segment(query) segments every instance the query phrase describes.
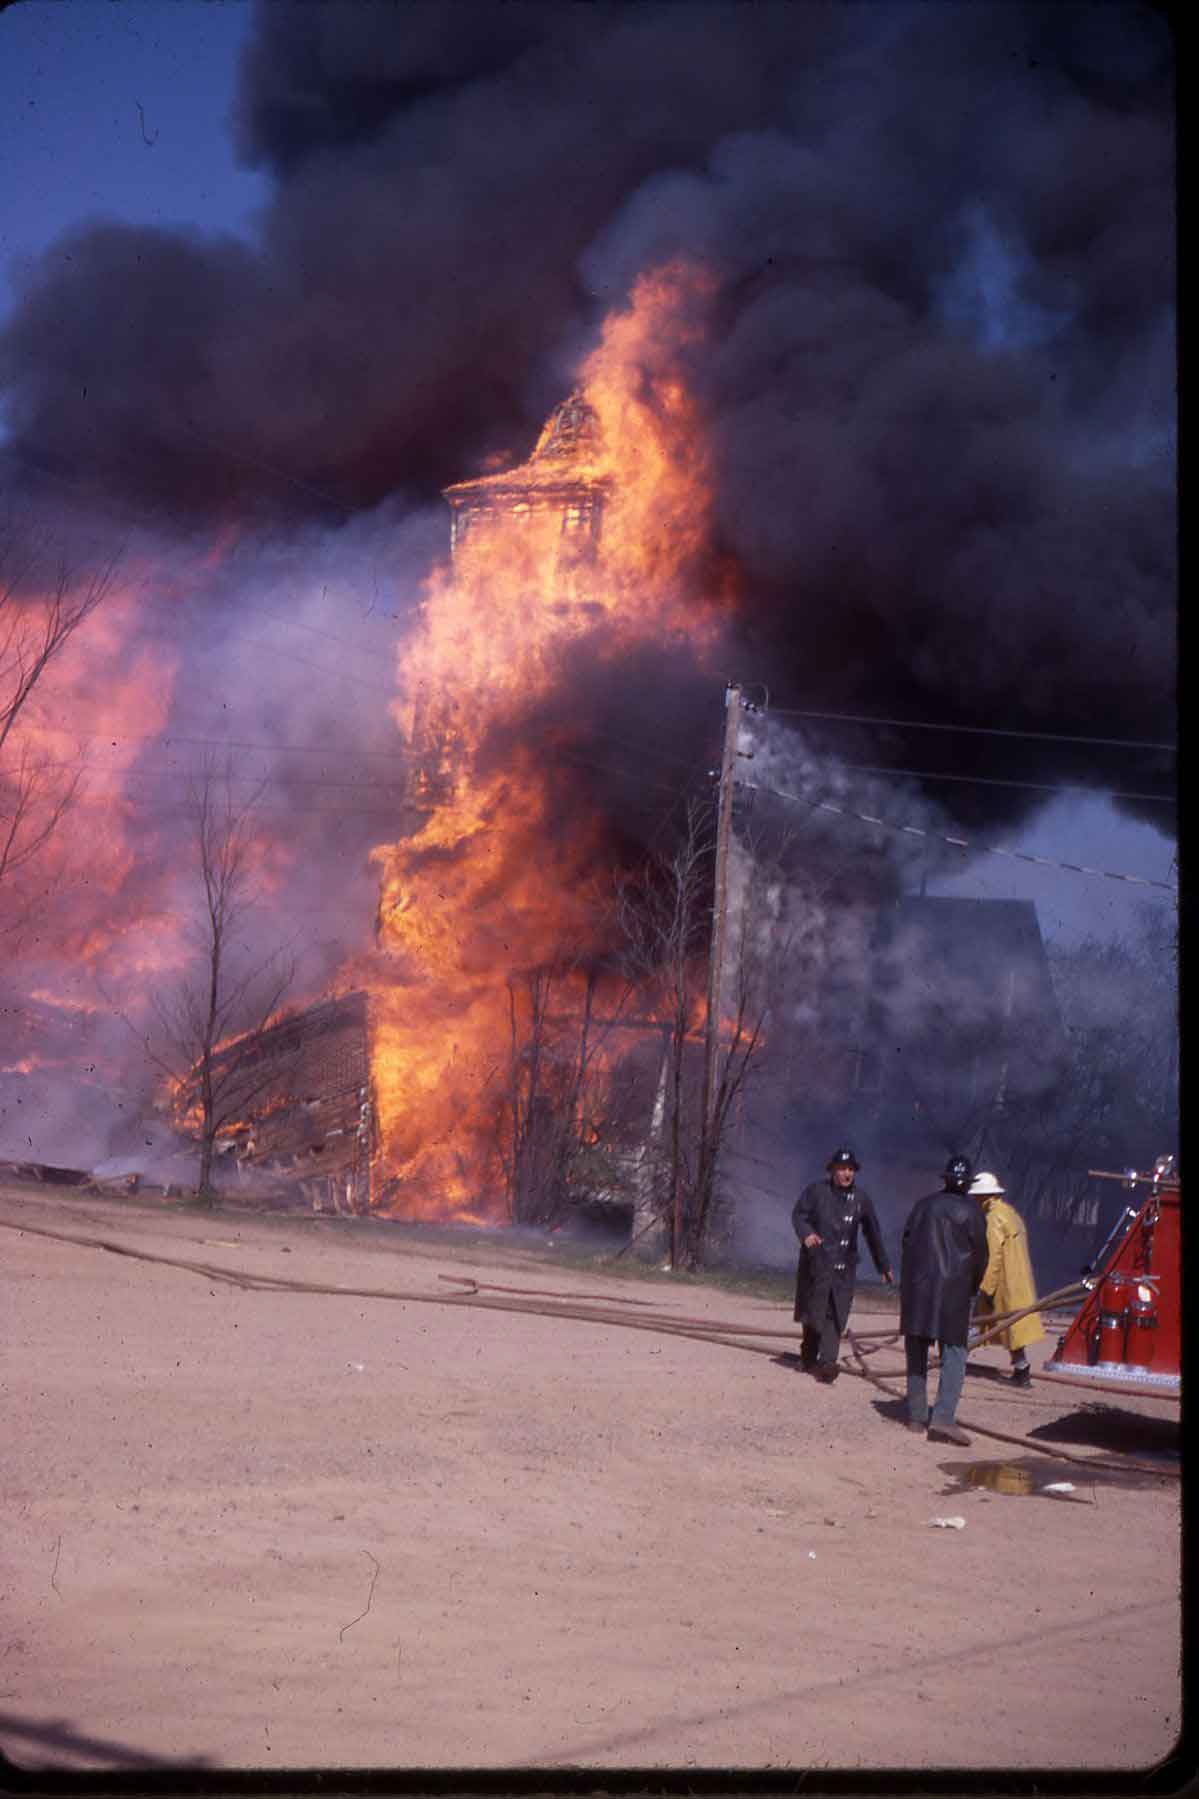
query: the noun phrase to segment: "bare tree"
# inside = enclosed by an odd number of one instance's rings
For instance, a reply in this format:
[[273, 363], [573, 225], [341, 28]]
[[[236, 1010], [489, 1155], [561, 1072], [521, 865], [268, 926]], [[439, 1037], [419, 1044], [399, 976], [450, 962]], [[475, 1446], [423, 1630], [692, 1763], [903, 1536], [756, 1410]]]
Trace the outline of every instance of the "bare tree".
[[676, 842], [639, 877], [621, 883], [617, 904], [630, 974], [655, 1004], [664, 1036], [663, 1150], [658, 1208], [668, 1222], [672, 1266], [695, 1268], [710, 1254], [720, 1206], [721, 1156], [737, 1099], [760, 1064], [764, 1048], [764, 1028], [789, 940], [783, 919], [772, 915], [766, 894], [781, 854], [743, 848], [743, 873], [719, 989], [719, 1037], [709, 1113], [703, 1116], [699, 1065], [711, 919], [715, 830], [710, 806], [695, 799], [688, 804]]
[[510, 1045], [507, 1109], [507, 1141], [501, 1152], [508, 1194], [509, 1214], [513, 1223], [552, 1222], [560, 1203], [558, 1175], [563, 1155], [564, 1122], [562, 1115], [564, 1101], [561, 1060], [551, 1044], [547, 1016], [556, 973], [550, 968], [528, 971], [521, 979], [508, 978]]
[[[612, 971], [576, 950], [562, 948], [547, 964], [511, 977], [508, 982], [510, 1037], [507, 1090], [503, 1097], [497, 1134], [511, 1220], [515, 1223], [555, 1224], [575, 1201], [619, 1196], [627, 1182], [621, 1114], [609, 1077], [609, 1051], [613, 1037], [624, 1025], [633, 987], [599, 978]], [[603, 1015], [596, 1013], [596, 994], [603, 991]]]
[[65, 773], [35, 749], [22, 725], [27, 723], [31, 702], [48, 670], [109, 592], [117, 566], [117, 556], [83, 576], [60, 559], [45, 580], [38, 579], [45, 561], [36, 545], [19, 547], [15, 531], [0, 532], [0, 885], [33, 860], [54, 834], [79, 789], [79, 773]]
[[722, 1155], [735, 1109], [748, 1083], [763, 1067], [766, 1026], [783, 983], [794, 935], [786, 910], [786, 870], [791, 844], [789, 835], [769, 848], [765, 838], [734, 840], [732, 857], [741, 867], [724, 969], [719, 971], [719, 1010], [715, 1073], [709, 1117], [700, 1119], [693, 1204], [689, 1208], [684, 1254], [687, 1266], [699, 1266], [719, 1240], [724, 1248], [731, 1221], [722, 1215], [720, 1183]]
[[640, 876], [622, 881], [618, 889], [618, 915], [624, 939], [626, 964], [631, 980], [648, 995], [662, 1021], [664, 1040], [665, 1133], [664, 1181], [658, 1204], [668, 1218], [672, 1266], [682, 1266], [687, 1192], [695, 1164], [689, 1154], [695, 1121], [687, 1118], [687, 1048], [705, 984], [704, 954], [709, 923], [714, 831], [709, 808], [693, 800], [687, 806], [682, 829], [673, 848], [657, 856]]
[[213, 1163], [221, 1133], [245, 1116], [281, 1080], [280, 1060], [260, 1055], [259, 1035], [278, 1019], [295, 976], [295, 962], [280, 949], [263, 954], [247, 945], [244, 933], [254, 906], [254, 820], [261, 787], [246, 801], [235, 800], [233, 767], [207, 763], [193, 784], [189, 798], [193, 867], [198, 886], [195, 966], [173, 994], [155, 1001], [158, 1044], [146, 1040], [150, 1058], [175, 1083], [177, 1106], [188, 1119], [201, 1147], [197, 1194], [211, 1200]]

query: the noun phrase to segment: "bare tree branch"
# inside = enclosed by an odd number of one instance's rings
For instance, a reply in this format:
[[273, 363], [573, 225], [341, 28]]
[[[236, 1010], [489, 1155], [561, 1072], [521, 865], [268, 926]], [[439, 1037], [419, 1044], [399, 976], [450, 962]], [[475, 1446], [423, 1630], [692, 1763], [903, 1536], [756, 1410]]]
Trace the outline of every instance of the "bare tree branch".
[[115, 554], [98, 570], [77, 584], [69, 565], [60, 561], [47, 589], [41, 593], [27, 591], [36, 563], [34, 552], [0, 560], [0, 752], [49, 665], [101, 603], [111, 587], [119, 559]]
[[188, 798], [199, 924], [196, 972], [182, 980], [175, 993], [154, 998], [158, 1042], [147, 1041], [147, 1055], [173, 1082], [178, 1110], [191, 1120], [200, 1148], [198, 1193], [211, 1197], [213, 1164], [220, 1135], [245, 1118], [271, 1088], [277, 1089], [282, 1071], [279, 1058], [262, 1058], [259, 1042], [262, 1033], [278, 1021], [295, 976], [295, 962], [280, 948], [261, 955], [248, 951], [237, 938], [254, 905], [254, 821], [262, 786], [246, 802], [234, 799], [235, 776], [229, 760], [222, 767], [209, 758], [191, 785]]
[[[47, 672], [78, 631], [102, 603], [112, 585], [119, 559], [115, 555], [98, 569], [81, 577], [60, 559], [48, 581], [39, 584], [38, 573], [45, 560], [36, 544], [21, 543], [12, 527], [0, 528], [0, 888], [36, 858], [54, 835], [81, 788], [79, 772], [62, 777], [54, 763], [36, 752], [27, 730], [31, 702]], [[8, 933], [26, 920], [31, 902], [23, 908], [9, 901], [2, 929]]]

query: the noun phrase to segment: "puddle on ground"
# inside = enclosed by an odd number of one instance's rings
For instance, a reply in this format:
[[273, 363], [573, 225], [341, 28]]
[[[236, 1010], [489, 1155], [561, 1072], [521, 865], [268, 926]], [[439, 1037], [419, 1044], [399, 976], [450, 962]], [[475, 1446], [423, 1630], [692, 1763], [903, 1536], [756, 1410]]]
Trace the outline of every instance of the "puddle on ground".
[[1165, 1465], [1161, 1475], [1137, 1468], [1090, 1467], [1079, 1463], [1067, 1463], [1053, 1458], [1032, 1456], [1019, 1458], [944, 1465], [944, 1471], [957, 1484], [948, 1491], [972, 1488], [1005, 1495], [1032, 1496], [1040, 1495], [1053, 1500], [1089, 1502], [1092, 1491], [1098, 1485], [1129, 1490], [1142, 1490], [1173, 1483]]
[[999, 1463], [984, 1463], [971, 1466], [965, 1470], [966, 1485], [1006, 1494], [1028, 1495], [1038, 1491], [1036, 1479], [1030, 1471], [1015, 1464]]

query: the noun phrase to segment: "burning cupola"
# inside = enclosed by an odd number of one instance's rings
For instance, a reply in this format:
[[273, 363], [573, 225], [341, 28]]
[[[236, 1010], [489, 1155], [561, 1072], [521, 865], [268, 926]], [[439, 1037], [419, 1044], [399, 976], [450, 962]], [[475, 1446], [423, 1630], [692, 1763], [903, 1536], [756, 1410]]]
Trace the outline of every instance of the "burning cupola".
[[611, 489], [611, 479], [600, 472], [602, 447], [599, 420], [589, 403], [576, 390], [550, 416], [529, 459], [513, 469], [453, 485], [444, 491], [451, 510], [451, 547], [455, 560], [493, 541], [497, 533], [527, 529], [540, 535], [548, 525], [558, 539], [554, 562], [557, 585], [564, 590], [562, 598], [577, 597], [581, 572], [593, 562], [601, 533], [605, 501]]
[[[465, 673], [469, 685], [491, 686], [488, 661], [505, 670], [489, 703], [502, 703], [502, 689], [518, 674], [532, 675], [549, 640], [591, 624], [598, 607], [598, 569], [604, 514], [615, 485], [606, 468], [602, 428], [595, 409], [577, 390], [550, 415], [529, 458], [516, 467], [458, 483], [443, 491], [451, 513], [451, 562], [446, 588], [463, 613], [457, 644], [469, 646], [430, 680], [414, 682], [406, 730], [412, 758], [407, 797], [418, 822], [427, 807], [443, 804], [464, 767], [459, 695]], [[506, 654], [496, 655], [499, 642], [506, 643]]]

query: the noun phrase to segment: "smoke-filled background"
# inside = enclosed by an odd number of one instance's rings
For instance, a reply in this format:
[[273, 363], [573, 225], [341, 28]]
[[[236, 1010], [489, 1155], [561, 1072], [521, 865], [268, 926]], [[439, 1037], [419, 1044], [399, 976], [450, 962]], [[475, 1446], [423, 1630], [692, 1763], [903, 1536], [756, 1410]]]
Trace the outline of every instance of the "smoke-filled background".
[[[24, 923], [2, 974], [6, 1060], [88, 1078], [2, 1102], [0, 1153], [26, 1138], [50, 1161], [98, 1158], [112, 1092], [146, 1088], [126, 996], [178, 960], [184, 784], [203, 755], [232, 756], [247, 792], [263, 789], [265, 939], [288, 938], [313, 996], [370, 945], [377, 881], [369, 850], [392, 838], [405, 748], [392, 715], [396, 657], [448, 535], [441, 488], [525, 455], [603, 326], [647, 271], [678, 263], [705, 271], [696, 332], [647, 351], [647, 384], [676, 372], [695, 401], [711, 486], [711, 541], [689, 581], [733, 595], [716, 670], [674, 643], [621, 660], [564, 652], [559, 684], [521, 722], [561, 756], [556, 803], [599, 810], [616, 863], [633, 862], [677, 794], [717, 753], [722, 677], [735, 674], [798, 734], [775, 762], [819, 759], [814, 795], [841, 799], [929, 830], [920, 860], [844, 823], [811, 839], [837, 917], [838, 891], [885, 900], [914, 888], [1038, 898], [1043, 928], [1076, 940], [1126, 928], [1125, 889], [1062, 871], [1002, 884], [997, 863], [940, 848], [936, 832], [1163, 880], [1170, 868], [1174, 755], [1175, 716], [1175, 244], [1172, 40], [1155, 9], [1117, 4], [1044, 5], [380, 4], [17, 8], [0, 18], [8, 310], [0, 327], [0, 510], [10, 543], [121, 561], [117, 595], [48, 686], [41, 725], [85, 773], [83, 827], [24, 881]], [[990, 728], [992, 737], [812, 718], [812, 712]]]

